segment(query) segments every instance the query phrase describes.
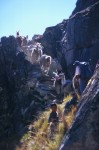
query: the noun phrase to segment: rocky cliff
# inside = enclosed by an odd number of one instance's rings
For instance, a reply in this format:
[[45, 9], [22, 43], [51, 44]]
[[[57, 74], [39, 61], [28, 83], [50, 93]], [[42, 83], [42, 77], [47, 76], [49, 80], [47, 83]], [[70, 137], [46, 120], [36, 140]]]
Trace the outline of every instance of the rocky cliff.
[[[76, 4], [76, 7], [72, 13], [72, 14], [69, 19], [65, 20], [61, 23], [51, 28], [47, 28], [41, 40], [42, 44], [46, 45], [45, 46], [45, 52], [51, 53], [52, 57], [58, 57], [59, 61], [62, 62], [63, 60], [63, 69], [65, 73], [66, 76], [72, 77], [74, 73], [73, 67], [72, 65], [75, 60], [84, 61], [89, 61], [92, 71], [94, 71], [96, 63], [99, 58], [99, 0], [78, 0]], [[60, 147], [60, 150], [88, 150], [86, 149], [94, 150], [98, 150], [99, 148], [99, 135], [98, 137], [99, 129], [99, 121], [98, 117], [99, 113], [99, 101], [98, 103], [99, 95], [99, 67], [96, 72], [92, 78], [90, 83], [89, 84], [86, 88], [81, 98], [75, 118], [72, 125], [70, 129], [65, 136], [63, 142]], [[57, 34], [55, 34], [56, 30], [58, 27]], [[57, 55], [54, 55], [54, 51], [55, 53]], [[48, 42], [51, 41], [53, 42]]]
[[30, 59], [25, 51], [24, 53], [24, 49], [19, 47], [16, 40], [14, 36], [11, 36], [7, 37], [3, 37], [1, 38], [0, 57], [0, 139], [3, 139], [3, 137], [8, 137], [15, 133], [20, 134], [22, 134], [25, 130], [26, 132], [26, 126], [33, 120], [35, 115], [37, 116], [37, 112], [43, 111], [48, 105], [49, 101], [49, 100], [53, 100], [56, 96], [55, 88], [53, 86], [53, 81], [51, 81], [51, 76], [46, 75], [42, 73], [41, 69], [39, 64], [32, 64], [29, 59]]
[[66, 31], [67, 21], [68, 20], [63, 20], [63, 22], [58, 24], [58, 25], [51, 27], [46, 28], [46, 29], [43, 35], [38, 41], [41, 42], [44, 47], [44, 53], [46, 53], [51, 56], [53, 57], [51, 58], [58, 58], [58, 60], [60, 63], [62, 67], [64, 73], [68, 75], [69, 76], [68, 72], [66, 68], [66, 61], [64, 53], [62, 49], [62, 41], [61, 43], [62, 38]]
[[[14, 133], [19, 133], [27, 128], [24, 127], [31, 121], [32, 117], [34, 117], [38, 107], [40, 111], [44, 110], [47, 105], [48, 100], [53, 99], [56, 95], [54, 88], [53, 90], [52, 82], [50, 76], [46, 76], [42, 74], [39, 64], [34, 65], [28, 60], [26, 55], [22, 49], [18, 49], [15, 37], [11, 36], [9, 37], [4, 37], [1, 39], [0, 52], [0, 138], [7, 137]], [[69, 19], [63, 21], [55, 26], [46, 28], [45, 33], [36, 40], [41, 42], [44, 48], [44, 53], [50, 55], [54, 58], [57, 58], [61, 65], [66, 77], [69, 78], [73, 76], [74, 72], [72, 65], [75, 60], [85, 61], [89, 61], [93, 71], [94, 70], [96, 63], [99, 58], [99, 0], [77, 0], [76, 7], [73, 12]], [[98, 150], [99, 145], [98, 144], [99, 138], [98, 134], [99, 128], [98, 129], [99, 122], [98, 117], [99, 110], [98, 106], [99, 82], [99, 68], [95, 74], [92, 78], [91, 83], [87, 87], [82, 96], [74, 122], [71, 128], [68, 132], [66, 136], [64, 137], [63, 144], [60, 149], [65, 150], [69, 150], [73, 149], [73, 146], [78, 149], [87, 150], [87, 149], [94, 150]], [[81, 136], [77, 135], [81, 134]]]
[[[90, 64], [91, 62], [92, 70], [94, 68], [97, 60], [99, 56], [99, 49], [98, 51], [99, 43], [99, 32], [98, 28], [99, 22], [98, 20], [99, 16], [99, 2], [97, 2], [92, 5], [91, 5], [83, 10], [80, 11], [75, 14], [72, 15], [69, 19], [67, 25], [67, 31], [63, 38], [64, 51], [66, 51], [65, 55], [67, 60], [67, 64], [70, 65], [71, 65], [74, 60], [87, 61], [91, 60]], [[78, 6], [79, 8], [79, 5]]]
[[89, 82], [81, 97], [81, 99], [78, 106], [77, 111], [74, 118], [73, 122], [69, 130], [66, 134], [60, 147], [60, 150], [75, 150], [73, 149], [80, 150], [89, 150], [87, 149], [94, 150], [98, 150], [99, 148], [99, 116], [98, 118], [99, 114], [99, 65], [93, 76]]
[[82, 10], [83, 10], [97, 2], [99, 1], [97, 0], [77, 0], [76, 7], [73, 12], [72, 14], [74, 14]]
[[99, 58], [99, 49], [98, 51], [99, 45], [99, 1], [97, 0], [86, 0], [88, 1], [82, 0], [78, 0], [76, 4], [76, 7], [72, 14], [68, 20], [63, 20], [63, 22], [53, 27], [47, 28], [43, 35], [42, 39], [41, 40], [43, 46], [44, 44], [45, 48], [45, 52], [49, 53], [52, 57], [58, 57], [59, 60], [63, 67], [63, 70], [66, 74], [67, 77], [69, 73], [72, 77], [73, 73], [72, 65], [75, 60], [85, 61], [89, 61], [93, 71], [94, 69], [94, 68], [98, 58]]

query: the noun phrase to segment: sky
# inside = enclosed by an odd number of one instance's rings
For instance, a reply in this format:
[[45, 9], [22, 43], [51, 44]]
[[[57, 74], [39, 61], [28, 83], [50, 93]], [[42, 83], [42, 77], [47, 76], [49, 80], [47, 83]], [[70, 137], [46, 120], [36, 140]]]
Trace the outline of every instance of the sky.
[[40, 34], [42, 35], [47, 27], [54, 26], [63, 21], [63, 19], [68, 19], [74, 9], [76, 5], [76, 1], [78, 0], [0, 0], [0, 37], [5, 36], [13, 35], [16, 36], [16, 31], [19, 31], [21, 36], [25, 36], [28, 35], [30, 40], [32, 38], [34, 34]]

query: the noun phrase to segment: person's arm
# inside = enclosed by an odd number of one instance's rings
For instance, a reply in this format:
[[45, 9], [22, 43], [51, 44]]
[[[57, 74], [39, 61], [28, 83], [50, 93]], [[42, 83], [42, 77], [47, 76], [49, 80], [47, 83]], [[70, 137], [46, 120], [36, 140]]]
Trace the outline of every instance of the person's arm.
[[76, 80], [76, 76], [74, 76], [72, 80], [72, 84], [74, 89], [76, 89], [75, 84]]
[[48, 123], [52, 122], [51, 121], [51, 112], [48, 120]]
[[59, 116], [58, 111], [57, 113], [56, 111], [57, 115], [56, 118], [57, 116], [56, 121], [59, 122]]

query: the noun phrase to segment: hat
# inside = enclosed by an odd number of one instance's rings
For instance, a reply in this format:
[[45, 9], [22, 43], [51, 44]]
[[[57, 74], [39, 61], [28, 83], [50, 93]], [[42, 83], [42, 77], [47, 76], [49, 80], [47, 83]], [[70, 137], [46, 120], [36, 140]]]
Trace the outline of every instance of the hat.
[[73, 65], [79, 65], [81, 63], [79, 61], [75, 61]]

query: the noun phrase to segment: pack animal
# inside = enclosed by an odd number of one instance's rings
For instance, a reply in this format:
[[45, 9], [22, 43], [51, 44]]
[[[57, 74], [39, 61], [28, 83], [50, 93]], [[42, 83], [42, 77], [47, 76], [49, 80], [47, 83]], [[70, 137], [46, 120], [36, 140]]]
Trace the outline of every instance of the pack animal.
[[44, 54], [43, 54], [40, 59], [40, 63], [41, 69], [42, 71], [48, 73], [51, 63], [52, 59], [51, 56]]
[[38, 62], [40, 59], [42, 55], [42, 49], [40, 49], [34, 48], [31, 53], [31, 60], [33, 64]]
[[16, 40], [19, 47], [21, 47], [22, 43], [22, 38], [19, 33], [19, 32], [20, 31], [16, 32]]
[[52, 59], [49, 72], [52, 76], [53, 72], [57, 73], [58, 70], [62, 70], [62, 68], [60, 64], [57, 59]]

